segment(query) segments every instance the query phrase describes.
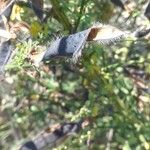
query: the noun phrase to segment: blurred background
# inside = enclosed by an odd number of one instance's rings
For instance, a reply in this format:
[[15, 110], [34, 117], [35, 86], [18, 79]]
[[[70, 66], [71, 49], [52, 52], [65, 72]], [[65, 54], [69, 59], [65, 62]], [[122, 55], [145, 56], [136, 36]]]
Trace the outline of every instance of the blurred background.
[[[126, 150], [150, 150], [150, 49], [149, 34], [141, 38], [134, 38], [122, 39], [115, 44], [109, 45], [102, 45], [98, 43], [90, 42], [85, 45], [81, 59], [75, 64], [68, 59], [56, 59], [42, 64], [38, 67], [33, 64], [29, 59], [35, 55], [46, 49], [56, 38], [81, 31], [90, 27], [97, 22], [113, 25], [123, 31], [129, 31], [134, 32], [138, 30], [147, 30], [150, 26], [150, 8], [148, 7], [149, 0], [77, 0], [35, 0], [23, 1], [18, 1], [12, 5], [9, 21], [10, 26], [15, 30], [18, 28], [17, 32], [18, 40], [12, 40], [12, 45], [14, 54], [11, 62], [6, 65], [6, 71], [5, 78], [0, 83], [0, 150], [18, 149], [18, 145], [25, 141], [34, 137], [49, 125], [66, 122], [76, 121], [86, 118], [90, 119], [90, 124], [82, 129], [79, 133], [56, 147], [52, 148], [55, 150]], [[0, 0], [0, 12], [2, 12], [10, 1]], [[22, 21], [22, 26], [31, 30], [21, 30], [16, 24]]]

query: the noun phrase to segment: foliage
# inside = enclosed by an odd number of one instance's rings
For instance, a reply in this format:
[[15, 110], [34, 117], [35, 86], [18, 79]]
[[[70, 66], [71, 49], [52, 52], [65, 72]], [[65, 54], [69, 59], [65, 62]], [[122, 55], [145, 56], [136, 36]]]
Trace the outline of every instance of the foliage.
[[[88, 118], [90, 121], [90, 125], [86, 127], [77, 135], [69, 139], [58, 147], [53, 150], [78, 149], [100, 149], [114, 150], [119, 149], [128, 150], [135, 149], [137, 150], [150, 149], [150, 136], [149, 132], [150, 126], [150, 101], [150, 97], [148, 93], [143, 91], [139, 93], [139, 89], [134, 79], [129, 76], [125, 73], [125, 68], [129, 66], [143, 71], [148, 77], [144, 80], [149, 80], [150, 68], [149, 38], [137, 39], [133, 38], [118, 42], [118, 44], [105, 46], [99, 44], [89, 43], [84, 49], [82, 57], [76, 64], [72, 63], [69, 59], [53, 59], [46, 63], [42, 64], [38, 67], [29, 60], [34, 54], [39, 52], [38, 46], [43, 47], [47, 47], [53, 39], [61, 34], [65, 35], [86, 29], [95, 22], [101, 21], [116, 25], [124, 30], [131, 30], [135, 31], [138, 26], [149, 26], [149, 21], [141, 15], [142, 7], [147, 5], [148, 0], [136, 1], [131, 2], [124, 11], [114, 5], [110, 1], [98, 0], [75, 0], [77, 1], [69, 0], [62, 1], [54, 0], [45, 1], [46, 6], [53, 6], [53, 11], [47, 22], [41, 23], [33, 13], [33, 10], [23, 6], [20, 7], [16, 6], [17, 12], [13, 10], [12, 21], [15, 24], [18, 18], [29, 24], [32, 37], [28, 40], [21, 40], [21, 42], [13, 42], [16, 52], [11, 62], [7, 67], [7, 73], [4, 81], [0, 86], [0, 109], [1, 113], [0, 120], [0, 149], [15, 149], [23, 141], [27, 138], [31, 138], [48, 125], [79, 120], [82, 118]], [[144, 100], [139, 100], [140, 95], [144, 96]]]

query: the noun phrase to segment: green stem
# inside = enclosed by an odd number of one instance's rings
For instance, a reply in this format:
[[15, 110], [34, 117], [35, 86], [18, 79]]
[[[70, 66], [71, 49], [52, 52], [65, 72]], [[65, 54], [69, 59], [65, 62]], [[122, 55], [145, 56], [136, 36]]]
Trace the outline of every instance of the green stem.
[[87, 0], [82, 0], [79, 13], [79, 16], [76, 22], [75, 23], [73, 31], [73, 33], [77, 31], [78, 26], [79, 26], [82, 15], [85, 7], [85, 5], [87, 2]]

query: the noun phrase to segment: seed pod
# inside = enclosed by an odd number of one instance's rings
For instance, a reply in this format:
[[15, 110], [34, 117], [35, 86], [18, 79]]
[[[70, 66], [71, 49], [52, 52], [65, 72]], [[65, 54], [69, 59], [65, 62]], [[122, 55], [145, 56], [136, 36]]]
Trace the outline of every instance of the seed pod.
[[10, 40], [6, 41], [5, 41], [1, 43], [0, 48], [0, 74], [2, 74], [3, 73], [5, 64], [7, 63], [10, 57], [12, 51], [11, 50]]
[[35, 13], [42, 23], [43, 19], [43, 14], [44, 16], [43, 9], [43, 0], [30, 0], [31, 7], [32, 7]]
[[21, 146], [20, 150], [30, 150], [28, 149], [35, 150], [41, 150], [47, 148], [52, 148], [56, 146], [56, 145], [60, 145], [62, 143], [70, 136], [72, 136], [77, 133], [82, 129], [82, 125], [83, 121], [82, 120], [78, 122], [76, 122], [64, 123], [56, 126], [53, 128], [54, 127], [49, 127], [45, 130], [43, 131], [36, 137], [32, 140], [27, 142]]
[[86, 42], [89, 41], [96, 41], [102, 44], [107, 44], [113, 42], [114, 42], [119, 39], [125, 35], [122, 31], [114, 27], [109, 25], [104, 25], [99, 23], [95, 25], [88, 29], [71, 35], [64, 37], [58, 39], [54, 41], [51, 45], [47, 50], [43, 58], [43, 61], [48, 60], [51, 58], [55, 57], [66, 56], [73, 56], [73, 60], [76, 61], [77, 61], [80, 56], [81, 56], [82, 50], [84, 47]]
[[112, 3], [117, 6], [124, 10], [125, 10], [125, 8], [123, 2], [120, 0], [111, 0]]
[[14, 0], [13, 1], [7, 0], [9, 1], [0, 1], [0, 27], [3, 27], [4, 26], [2, 16], [6, 17], [8, 21], [10, 19], [11, 11], [12, 13], [12, 8], [14, 4]]
[[81, 55], [81, 51], [83, 47], [84, 46], [90, 31], [89, 29], [87, 30], [85, 30], [81, 32], [79, 32], [75, 34], [74, 34], [58, 39], [52, 43], [52, 44], [47, 50], [43, 58], [43, 60], [48, 60], [53, 57], [62, 56], [70, 56], [75, 55], [73, 56], [77, 58]]
[[144, 15], [150, 20], [150, 1], [148, 5], [146, 8]]

